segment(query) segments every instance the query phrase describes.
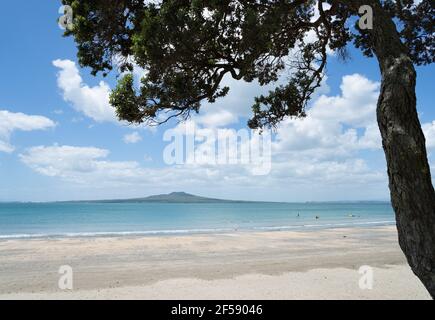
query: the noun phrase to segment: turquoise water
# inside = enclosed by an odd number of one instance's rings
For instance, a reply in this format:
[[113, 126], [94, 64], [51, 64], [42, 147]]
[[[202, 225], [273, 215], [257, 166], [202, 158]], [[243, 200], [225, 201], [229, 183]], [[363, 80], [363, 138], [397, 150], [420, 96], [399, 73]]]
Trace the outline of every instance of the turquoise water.
[[198, 203], [194, 204], [182, 203], [44, 203], [0, 203], [0, 239], [17, 238], [77, 236], [145, 235], [224, 232], [257, 230], [284, 230], [381, 225], [394, 224], [394, 215], [390, 203]]

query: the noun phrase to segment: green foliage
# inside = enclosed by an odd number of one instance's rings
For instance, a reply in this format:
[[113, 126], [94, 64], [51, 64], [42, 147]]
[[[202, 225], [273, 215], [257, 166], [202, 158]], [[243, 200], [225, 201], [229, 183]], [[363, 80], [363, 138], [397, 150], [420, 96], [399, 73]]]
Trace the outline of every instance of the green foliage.
[[[222, 80], [230, 75], [233, 79], [249, 81], [257, 80], [263, 86], [277, 81], [285, 72], [289, 73], [288, 83], [273, 90], [269, 95], [256, 98], [249, 126], [253, 128], [273, 126], [286, 117], [301, 117], [313, 92], [321, 83], [326, 65], [328, 47], [344, 54], [346, 45], [352, 40], [367, 55], [372, 55], [371, 34], [348, 26], [348, 20], [358, 12], [357, 0], [326, 0], [322, 1], [306, 0], [189, 0], [144, 1], [140, 0], [62, 0], [73, 7], [75, 19], [73, 30], [65, 33], [74, 37], [77, 43], [79, 63], [92, 68], [93, 75], [101, 71], [104, 75], [113, 68], [115, 59], [121, 71], [132, 71], [132, 61], [146, 70], [139, 90], [135, 90], [132, 75], [122, 76], [111, 97], [111, 104], [116, 108], [119, 118], [131, 122], [163, 122], [173, 117], [187, 118], [191, 112], [198, 112], [202, 101], [214, 102], [228, 93], [230, 88], [222, 86]], [[434, 58], [433, 2], [424, 0], [416, 7], [411, 0], [394, 1], [381, 1], [384, 9], [399, 21], [401, 36], [416, 64], [432, 63]], [[307, 32], [315, 33], [318, 39], [310, 43], [304, 43]], [[322, 10], [322, 2], [330, 4], [330, 9]], [[321, 15], [315, 19], [315, 8]]]
[[119, 80], [117, 87], [113, 91], [110, 97], [110, 104], [116, 108], [116, 113], [119, 119], [126, 120], [133, 123], [142, 123], [143, 112], [140, 108], [141, 103], [140, 103], [138, 98], [134, 89], [134, 80], [132, 74], [127, 74]]

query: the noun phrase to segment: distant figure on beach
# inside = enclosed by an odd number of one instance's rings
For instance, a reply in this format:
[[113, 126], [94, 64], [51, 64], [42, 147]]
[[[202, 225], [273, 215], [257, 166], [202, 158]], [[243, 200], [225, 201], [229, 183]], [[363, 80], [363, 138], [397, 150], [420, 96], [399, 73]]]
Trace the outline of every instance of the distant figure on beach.
[[316, 220], [320, 218], [319, 216], [314, 217], [316, 218]]
[[298, 212], [297, 217], [300, 217], [300, 214]]

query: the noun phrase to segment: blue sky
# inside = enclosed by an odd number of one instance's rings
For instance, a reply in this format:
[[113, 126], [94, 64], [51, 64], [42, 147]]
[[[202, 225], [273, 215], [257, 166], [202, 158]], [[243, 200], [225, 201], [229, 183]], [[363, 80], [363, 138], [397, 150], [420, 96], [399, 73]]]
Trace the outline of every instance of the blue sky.
[[[209, 196], [237, 199], [288, 201], [300, 201], [389, 199], [384, 156], [380, 146], [374, 111], [380, 78], [376, 60], [363, 57], [358, 51], [350, 48], [351, 60], [344, 63], [332, 55], [328, 63], [327, 81], [313, 101], [307, 120], [286, 120], [278, 130], [273, 140], [271, 173], [265, 176], [253, 176], [246, 167], [230, 165], [195, 165], [169, 166], [163, 162], [163, 150], [169, 143], [162, 140], [165, 130], [175, 127], [181, 129], [185, 125], [172, 122], [160, 128], [133, 127], [116, 121], [107, 102], [108, 92], [115, 82], [116, 73], [104, 78], [91, 76], [88, 69], [80, 69], [76, 63], [76, 50], [72, 39], [62, 37], [62, 32], [57, 25], [59, 1], [41, 0], [3, 3], [0, 24], [0, 33], [3, 45], [0, 56], [3, 77], [0, 82], [0, 201], [42, 201], [84, 199], [124, 198], [176, 191], [184, 191]], [[201, 113], [191, 120], [198, 130], [222, 128], [245, 128], [254, 96], [268, 90], [257, 85], [228, 80], [232, 90], [229, 96], [214, 105], [205, 105]], [[435, 147], [435, 120], [433, 80], [434, 66], [418, 67], [418, 109], [427, 139], [429, 155]]]

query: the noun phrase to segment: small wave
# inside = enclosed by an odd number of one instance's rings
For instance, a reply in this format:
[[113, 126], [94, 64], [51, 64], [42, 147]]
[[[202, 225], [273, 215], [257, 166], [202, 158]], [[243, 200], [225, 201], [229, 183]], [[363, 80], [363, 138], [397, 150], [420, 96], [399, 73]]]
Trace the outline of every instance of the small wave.
[[252, 229], [259, 230], [269, 231], [278, 230], [301, 229], [304, 228], [315, 228], [338, 227], [350, 227], [354, 226], [373, 225], [386, 225], [395, 224], [395, 221], [368, 221], [366, 222], [344, 223], [335, 223], [313, 224], [308, 224], [288, 226], [282, 226], [260, 227], [255, 227]]
[[13, 234], [9, 235], [0, 235], [0, 239], [17, 239], [34, 238], [43, 238], [50, 237], [50, 234]]
[[252, 227], [228, 228], [221, 228], [185, 229], [163, 230], [131, 231], [99, 232], [84, 232], [49, 234], [50, 233], [40, 234], [14, 234], [0, 235], [0, 240], [15, 239], [30, 239], [53, 238], [68, 238], [105, 237], [128, 236], [143, 236], [162, 235], [193, 234], [216, 233], [220, 233], [242, 231], [253, 231], [251, 230], [268, 231], [295, 230], [300, 229], [321, 228], [347, 227], [369, 225], [388, 225], [395, 224], [395, 221], [369, 221], [365, 222], [343, 223], [306, 224], [304, 225], [276, 226]]
[[175, 230], [159, 230], [137, 231], [130, 231], [108, 232], [83, 232], [69, 233], [47, 234], [20, 234], [4, 235], [0, 235], [0, 239], [9, 239], [46, 238], [68, 238], [91, 237], [98, 237], [133, 236], [159, 235], [180, 234], [210, 233], [230, 232], [235, 231], [235, 229], [223, 228], [218, 229], [197, 229]]

